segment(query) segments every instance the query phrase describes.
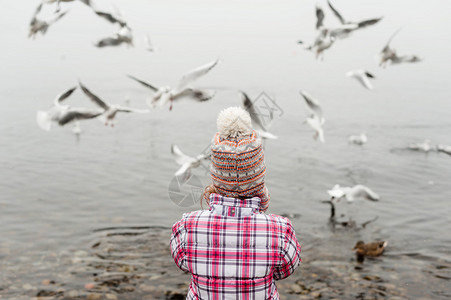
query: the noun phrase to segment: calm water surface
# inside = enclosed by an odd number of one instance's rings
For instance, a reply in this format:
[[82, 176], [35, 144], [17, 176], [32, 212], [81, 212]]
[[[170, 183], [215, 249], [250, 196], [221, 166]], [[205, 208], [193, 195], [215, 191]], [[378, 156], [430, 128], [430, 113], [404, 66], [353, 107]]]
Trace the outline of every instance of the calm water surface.
[[[151, 226], [169, 227], [185, 212], [198, 208], [199, 204], [183, 208], [173, 204], [168, 195], [168, 187], [178, 167], [169, 151], [174, 142], [188, 155], [197, 155], [206, 147], [214, 133], [216, 116], [222, 108], [241, 104], [235, 89], [244, 89], [253, 98], [266, 91], [284, 111], [270, 130], [280, 138], [266, 144], [267, 184], [271, 194], [271, 213], [300, 215], [292, 220], [305, 250], [304, 261], [309, 262], [309, 252], [334, 254], [330, 261], [349, 261], [354, 257], [350, 249], [357, 240], [389, 240], [385, 256], [366, 267], [383, 272], [397, 284], [405, 286], [408, 298], [450, 298], [449, 280], [451, 271], [443, 266], [451, 265], [451, 211], [450, 200], [451, 156], [434, 152], [424, 154], [404, 150], [408, 144], [429, 139], [432, 144], [451, 145], [451, 81], [449, 75], [451, 42], [448, 38], [451, 26], [448, 15], [451, 5], [448, 1], [351, 1], [335, 3], [347, 18], [358, 20], [366, 17], [385, 16], [381, 23], [356, 33], [351, 38], [338, 41], [325, 55], [324, 61], [316, 61], [311, 53], [303, 51], [295, 42], [300, 39], [314, 40], [314, 1], [288, 1], [282, 4], [276, 1], [174, 1], [116, 0], [116, 4], [134, 31], [137, 46], [99, 49], [92, 46], [93, 42], [114, 32], [115, 27], [98, 18], [81, 3], [66, 4], [70, 13], [36, 40], [27, 39], [28, 22], [39, 1], [8, 1], [0, 14], [2, 41], [0, 149], [0, 282], [10, 287], [0, 286], [0, 294], [10, 297], [30, 294], [24, 283], [33, 285], [54, 273], [64, 271], [57, 261], [50, 267], [39, 263], [53, 255], [70, 254], [90, 247], [94, 230], [108, 227]], [[83, 132], [78, 143], [68, 126], [44, 132], [35, 123], [36, 110], [50, 107], [55, 95], [77, 84], [78, 79], [107, 102], [124, 104], [127, 97], [133, 107], [144, 108], [147, 91], [124, 75], [132, 74], [158, 85], [174, 84], [185, 71], [220, 57], [223, 62], [198, 83], [202, 86], [219, 88], [216, 97], [207, 103], [179, 102], [171, 112], [164, 108], [147, 114], [119, 115], [115, 128], [106, 127], [96, 120], [82, 123]], [[363, 230], [330, 230], [328, 222], [327, 189], [338, 183], [345, 186], [361, 183], [369, 186], [381, 195], [381, 202], [359, 202], [345, 208], [357, 224], [378, 217]], [[297, 92], [306, 89], [322, 103], [326, 119], [325, 144], [315, 143], [310, 130], [303, 122], [308, 110]], [[376, 57], [390, 35], [399, 27], [404, 27], [392, 44], [401, 53], [414, 53], [424, 57], [424, 62], [379, 69]], [[343, 75], [352, 68], [367, 68], [376, 75], [375, 90], [370, 92]], [[347, 136], [365, 131], [370, 140], [362, 147], [347, 144]], [[93, 106], [78, 89], [67, 101], [70, 105]], [[144, 51], [143, 38], [148, 33], [159, 50], [154, 54]], [[202, 168], [193, 172], [206, 186], [210, 177]], [[326, 24], [338, 24], [326, 9]], [[111, 9], [109, 2], [99, 0], [97, 4], [106, 10]], [[46, 7], [42, 15], [50, 15], [53, 8]]]

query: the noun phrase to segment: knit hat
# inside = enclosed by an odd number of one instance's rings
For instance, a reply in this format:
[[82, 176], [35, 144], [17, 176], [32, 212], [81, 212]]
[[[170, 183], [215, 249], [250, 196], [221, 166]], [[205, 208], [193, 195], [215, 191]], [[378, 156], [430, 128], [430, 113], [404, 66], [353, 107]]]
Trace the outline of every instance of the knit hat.
[[256, 131], [252, 130], [251, 125], [251, 119], [248, 112], [239, 107], [230, 107], [220, 112], [217, 121], [218, 132], [215, 134], [211, 148], [211, 176], [214, 186], [219, 194], [227, 197], [244, 198], [259, 197], [261, 201], [260, 211], [266, 211], [269, 205], [270, 196], [264, 182], [266, 169], [262, 144], [261, 140]]

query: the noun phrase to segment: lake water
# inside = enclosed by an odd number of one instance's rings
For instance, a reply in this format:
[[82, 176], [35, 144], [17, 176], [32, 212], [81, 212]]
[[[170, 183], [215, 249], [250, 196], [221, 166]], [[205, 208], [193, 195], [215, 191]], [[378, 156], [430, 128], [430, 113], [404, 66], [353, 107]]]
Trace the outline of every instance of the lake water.
[[[357, 240], [389, 240], [387, 251], [379, 260], [365, 262], [366, 267], [405, 289], [405, 298], [439, 299], [451, 296], [451, 205], [451, 156], [433, 151], [427, 154], [405, 150], [408, 144], [429, 139], [432, 145], [440, 144], [451, 145], [451, 80], [449, 76], [451, 41], [450, 1], [334, 1], [344, 16], [352, 20], [385, 16], [379, 24], [354, 33], [350, 38], [339, 41], [325, 52], [324, 61], [317, 61], [297, 44], [298, 40], [314, 41], [314, 1], [176, 1], [115, 0], [133, 30], [136, 46], [96, 49], [92, 43], [115, 32], [116, 27], [99, 18], [82, 3], [63, 3], [63, 9], [70, 8], [70, 12], [48, 30], [47, 34], [32, 40], [27, 38], [29, 21], [39, 1], [8, 1], [1, 12], [2, 51], [0, 121], [0, 296], [18, 299], [36, 295], [36, 287], [43, 280], [68, 270], [55, 259], [48, 265], [50, 257], [72, 256], [91, 247], [95, 230], [139, 226], [161, 226], [167, 229], [187, 211], [198, 209], [199, 202], [190, 207], [178, 207], [169, 197], [168, 188], [178, 167], [170, 153], [171, 144], [176, 144], [188, 155], [197, 155], [207, 147], [216, 129], [215, 120], [220, 109], [241, 104], [237, 90], [244, 90], [254, 99], [263, 92], [275, 100], [282, 110], [270, 130], [280, 138], [266, 143], [267, 185], [271, 193], [270, 213], [296, 215], [292, 220], [304, 250], [304, 262], [321, 264], [321, 252], [327, 257], [326, 264], [353, 263], [352, 248]], [[179, 101], [170, 112], [166, 106], [146, 114], [119, 114], [114, 129], [94, 120], [81, 122], [83, 132], [78, 142], [69, 126], [52, 128], [50, 132], [42, 131], [36, 124], [36, 111], [48, 108], [56, 95], [81, 81], [102, 99], [114, 103], [144, 108], [148, 91], [124, 75], [131, 74], [157, 85], [174, 84], [186, 71], [220, 57], [223, 62], [198, 82], [199, 86], [217, 88], [217, 95], [209, 102]], [[329, 207], [320, 201], [327, 200], [327, 190], [337, 183], [344, 186], [365, 184], [381, 195], [380, 202], [359, 201], [345, 208], [358, 224], [377, 218], [362, 230], [332, 230], [328, 224]], [[308, 111], [299, 94], [302, 88], [321, 101], [326, 119], [324, 144], [314, 141], [311, 129], [303, 123]], [[378, 67], [377, 55], [393, 32], [400, 27], [401, 31], [391, 43], [399, 52], [418, 54], [425, 61], [382, 69]], [[373, 92], [366, 90], [355, 81], [345, 77], [345, 71], [364, 67], [376, 75]], [[94, 106], [79, 89], [66, 101], [75, 106]], [[348, 144], [347, 136], [366, 131], [369, 141], [362, 147]], [[148, 33], [158, 50], [155, 54], [145, 51], [143, 37]], [[209, 174], [201, 167], [192, 172], [205, 186], [209, 183]], [[339, 24], [323, 2], [327, 25]], [[111, 10], [110, 2], [97, 0], [99, 8]], [[42, 16], [51, 16], [54, 6], [43, 8]]]

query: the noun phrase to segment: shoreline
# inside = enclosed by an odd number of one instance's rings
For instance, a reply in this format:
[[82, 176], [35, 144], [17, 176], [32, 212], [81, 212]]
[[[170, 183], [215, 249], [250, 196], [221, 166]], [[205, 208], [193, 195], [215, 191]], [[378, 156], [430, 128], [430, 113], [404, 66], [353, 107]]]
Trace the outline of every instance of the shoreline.
[[[177, 268], [172, 259], [169, 248], [170, 229], [163, 227], [142, 227], [109, 228], [95, 230], [90, 245], [85, 249], [57, 255], [49, 253], [49, 257], [43, 260], [36, 273], [31, 274], [30, 270], [22, 269], [35, 281], [26, 283], [27, 275], [15, 274], [14, 279], [0, 285], [0, 299], [91, 299], [185, 299], [191, 276]], [[361, 265], [353, 259], [341, 257], [339, 252], [333, 250], [338, 246], [323, 240], [323, 245], [312, 246], [302, 251], [303, 263], [289, 278], [276, 282], [281, 299], [412, 299], [441, 299], [450, 293], [448, 286], [451, 270], [451, 263], [444, 263], [437, 269], [443, 278], [433, 284], [442, 294], [431, 295], [430, 291], [422, 291], [424, 275], [420, 274], [417, 279], [418, 291], [414, 291], [412, 286], [403, 286], [395, 268], [382, 265], [384, 259], [368, 259]], [[409, 263], [401, 260], [402, 265]]]

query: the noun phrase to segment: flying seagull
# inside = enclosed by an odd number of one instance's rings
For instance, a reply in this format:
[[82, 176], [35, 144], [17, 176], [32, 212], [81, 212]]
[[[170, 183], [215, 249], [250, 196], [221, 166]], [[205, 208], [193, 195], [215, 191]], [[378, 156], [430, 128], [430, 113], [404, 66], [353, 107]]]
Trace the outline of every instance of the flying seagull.
[[209, 92], [190, 86], [194, 81], [206, 74], [218, 64], [219, 60], [217, 60], [194, 69], [186, 74], [180, 79], [177, 87], [175, 89], [168, 86], [157, 87], [133, 76], [127, 75], [130, 78], [138, 82], [144, 86], [150, 89], [154, 92], [153, 98], [148, 103], [149, 107], [154, 107], [158, 102], [161, 107], [170, 101], [170, 110], [172, 110], [174, 100], [176, 100], [187, 97], [200, 102], [209, 100], [216, 94], [213, 92]]
[[[44, 130], [49, 131], [51, 128], [51, 123], [54, 122], [58, 123], [61, 126], [75, 121], [94, 118], [100, 116], [104, 111], [104, 109], [97, 109], [77, 107], [71, 107], [67, 105], [63, 105], [62, 102], [70, 96], [74, 91], [77, 87], [74, 87], [60, 94], [55, 98], [53, 106], [47, 111], [38, 111], [36, 118], [38, 125]], [[79, 126], [76, 122], [75, 126]]]
[[138, 113], [148, 113], [150, 110], [137, 109], [126, 107], [116, 104], [110, 104], [102, 100], [94, 94], [79, 81], [79, 84], [84, 93], [95, 103], [104, 109], [104, 113], [102, 113], [98, 118], [105, 122], [106, 127], [109, 123], [114, 128], [114, 120], [118, 112], [131, 113], [131, 112]]
[[423, 152], [428, 153], [431, 149], [430, 142], [431, 141], [427, 139], [423, 142], [419, 143], [413, 143], [409, 144], [407, 148], [410, 150]]
[[322, 60], [324, 59], [324, 55], [323, 52], [328, 49], [332, 46], [335, 40], [335, 38], [331, 33], [330, 29], [325, 28], [321, 27], [318, 35], [314, 42], [310, 45], [304, 45], [306, 44], [302, 41], [298, 41], [298, 43], [303, 45], [305, 50], [313, 51], [315, 54], [316, 59], [320, 58]]
[[391, 47], [390, 48], [390, 44], [393, 39], [398, 33], [401, 29], [397, 29], [399, 30], [395, 31], [386, 44], [380, 53], [380, 61], [379, 65], [385, 68], [387, 65], [389, 63], [393, 65], [404, 63], [411, 63], [418, 62], [422, 60], [419, 56], [415, 55], [399, 55], [397, 54], [395, 49]]
[[374, 89], [373, 88], [371, 84], [370, 79], [375, 79], [375, 76], [369, 72], [365, 70], [361, 69], [357, 69], [347, 72], [346, 75], [348, 77], [354, 78], [358, 81], [366, 88], [370, 90]]
[[41, 32], [42, 35], [45, 35], [49, 27], [60, 19], [65, 15], [66, 15], [67, 11], [60, 13], [57, 14], [53, 19], [46, 21], [38, 19], [37, 16], [41, 10], [43, 4], [41, 3], [37, 8], [31, 20], [30, 24], [29, 33], [28, 37], [33, 39], [36, 37], [37, 33]]
[[373, 25], [379, 22], [382, 18], [383, 17], [377, 18], [375, 18], [364, 20], [357, 22], [353, 22], [345, 20], [343, 16], [333, 7], [329, 0], [328, 0], [328, 4], [330, 8], [334, 14], [339, 20], [342, 25], [353, 25], [353, 27], [348, 28], [340, 32], [335, 35], [337, 38], [343, 38], [348, 37], [350, 33], [358, 29], [364, 28], [368, 26]]
[[171, 148], [171, 152], [174, 157], [176, 161], [181, 167], [176, 171], [175, 176], [182, 176], [182, 174], [185, 178], [189, 178], [191, 174], [191, 169], [194, 168], [198, 167], [201, 165], [201, 161], [209, 159], [209, 156], [208, 156], [204, 154], [200, 154], [196, 157], [191, 157], [183, 153], [176, 145], [172, 145]]
[[447, 146], [439, 144], [436, 146], [437, 150], [437, 151], [445, 153], [451, 155], [451, 146]]
[[262, 119], [263, 116], [259, 113], [257, 111], [254, 105], [246, 93], [242, 91], [240, 91], [241, 95], [242, 95], [243, 105], [245, 109], [249, 114], [251, 118], [253, 124], [256, 130], [259, 134], [261, 138], [266, 139], [277, 139], [278, 137], [268, 131], [268, 126], [265, 126], [264, 122]]
[[301, 96], [303, 97], [308, 107], [312, 114], [306, 119], [307, 124], [308, 124], [313, 128], [315, 132], [314, 136], [315, 140], [319, 140], [324, 143], [325, 142], [324, 137], [324, 132], [322, 127], [325, 122], [323, 115], [322, 109], [318, 101], [305, 91], [300, 91]]

